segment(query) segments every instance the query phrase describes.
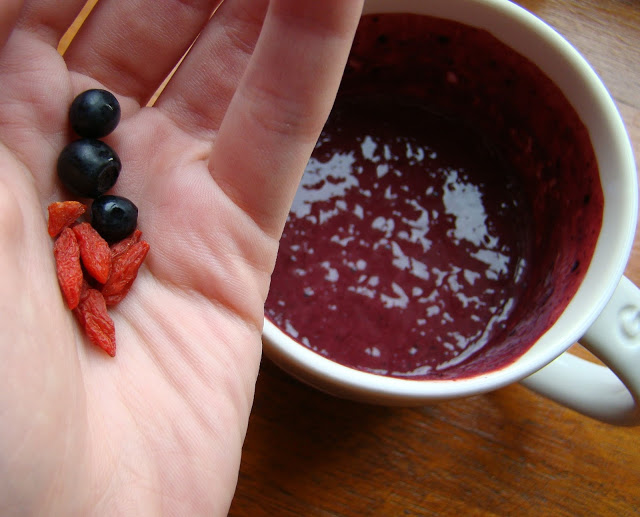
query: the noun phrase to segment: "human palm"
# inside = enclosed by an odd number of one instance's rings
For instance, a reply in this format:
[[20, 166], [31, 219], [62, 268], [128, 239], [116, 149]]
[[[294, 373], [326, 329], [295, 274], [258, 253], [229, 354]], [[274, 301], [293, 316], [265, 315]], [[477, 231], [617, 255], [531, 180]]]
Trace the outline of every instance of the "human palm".
[[[361, 6], [359, 1], [227, 0], [207, 22], [216, 1], [137, 0], [132, 2], [101, 0], [62, 59], [55, 47], [85, 0], [1, 0], [0, 11], [0, 125], [0, 377], [5, 384], [0, 393], [0, 514], [74, 515], [225, 514], [232, 498], [260, 359], [263, 308], [282, 226], [297, 184], [334, 97]], [[117, 151], [124, 166], [114, 192], [132, 199], [139, 208], [139, 227], [152, 248], [127, 299], [110, 311], [115, 323], [118, 351], [113, 359], [88, 342], [64, 304], [56, 278], [51, 241], [46, 232], [46, 205], [67, 198], [55, 175], [56, 156], [71, 138], [67, 120], [68, 107], [75, 94], [93, 86], [108, 89], [118, 97], [123, 111], [122, 123], [105, 140]], [[198, 34], [198, 38], [153, 107], [144, 107]]]

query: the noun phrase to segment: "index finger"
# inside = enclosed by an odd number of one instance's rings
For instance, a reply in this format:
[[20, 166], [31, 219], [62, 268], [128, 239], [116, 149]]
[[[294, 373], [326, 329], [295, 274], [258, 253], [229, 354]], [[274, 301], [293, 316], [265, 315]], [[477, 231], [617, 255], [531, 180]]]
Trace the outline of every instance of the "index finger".
[[321, 2], [310, 0], [273, 0], [270, 5], [255, 50], [222, 122], [212, 153], [209, 166], [213, 177], [230, 198], [245, 211], [270, 235], [279, 237], [301, 176], [334, 101], [363, 5], [363, 0], [328, 0]]
[[5, 0], [0, 7], [0, 50], [2, 49], [11, 31], [18, 16], [21, 6], [21, 0]]

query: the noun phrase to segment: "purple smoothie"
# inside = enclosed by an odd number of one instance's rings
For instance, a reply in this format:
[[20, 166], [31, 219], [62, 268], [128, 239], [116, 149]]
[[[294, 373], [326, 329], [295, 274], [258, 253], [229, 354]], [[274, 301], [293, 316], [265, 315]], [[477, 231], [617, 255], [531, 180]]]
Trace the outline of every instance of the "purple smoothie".
[[387, 15], [363, 17], [337, 100], [308, 165], [286, 225], [266, 307], [266, 316], [301, 344], [344, 365], [384, 375], [420, 378], [458, 378], [499, 368], [524, 353], [541, 334], [550, 327], [576, 291], [590, 261], [601, 224], [603, 200], [596, 162], [586, 130], [560, 91], [536, 67], [485, 32], [442, 20], [411, 15]]

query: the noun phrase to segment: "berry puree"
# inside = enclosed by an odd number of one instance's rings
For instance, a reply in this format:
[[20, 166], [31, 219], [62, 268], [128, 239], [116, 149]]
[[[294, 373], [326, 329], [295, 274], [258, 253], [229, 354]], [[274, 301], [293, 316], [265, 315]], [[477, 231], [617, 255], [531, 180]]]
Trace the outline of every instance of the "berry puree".
[[389, 14], [363, 17], [334, 107], [308, 164], [285, 227], [266, 308], [266, 316], [299, 343], [341, 364], [382, 375], [436, 379], [460, 378], [501, 368], [525, 352], [553, 323], [575, 293], [591, 259], [602, 221], [603, 198], [596, 161], [585, 127], [560, 91], [534, 65], [486, 32], [443, 20], [413, 15]]

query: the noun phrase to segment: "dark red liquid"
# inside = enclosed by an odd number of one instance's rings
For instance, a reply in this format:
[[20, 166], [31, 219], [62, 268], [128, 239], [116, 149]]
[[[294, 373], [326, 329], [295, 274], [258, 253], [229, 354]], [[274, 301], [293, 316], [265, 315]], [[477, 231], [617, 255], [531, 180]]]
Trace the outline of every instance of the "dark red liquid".
[[576, 290], [590, 260], [601, 223], [603, 201], [595, 158], [585, 129], [560, 91], [531, 64], [486, 33], [443, 20], [409, 15], [386, 15], [363, 18], [337, 101], [308, 166], [284, 232], [265, 314], [301, 344], [344, 365], [386, 375], [425, 378], [461, 377], [498, 368], [520, 356], [552, 324]]

